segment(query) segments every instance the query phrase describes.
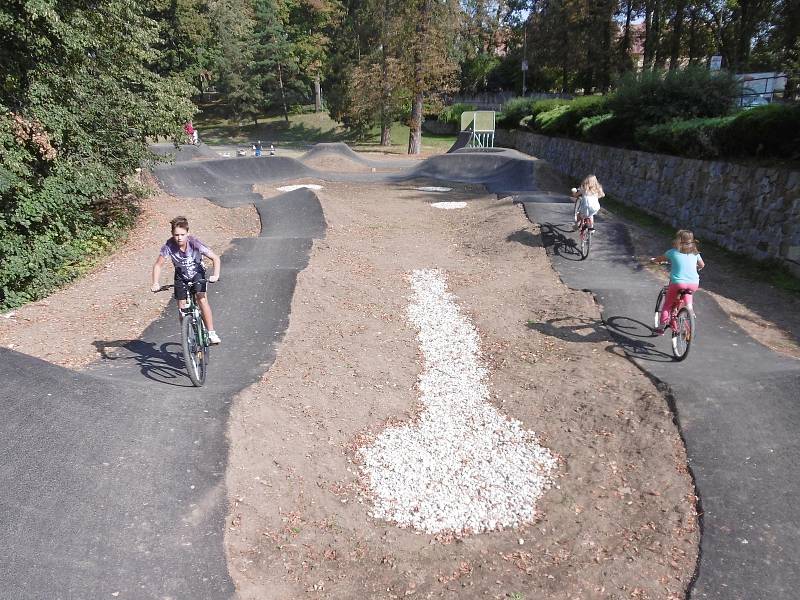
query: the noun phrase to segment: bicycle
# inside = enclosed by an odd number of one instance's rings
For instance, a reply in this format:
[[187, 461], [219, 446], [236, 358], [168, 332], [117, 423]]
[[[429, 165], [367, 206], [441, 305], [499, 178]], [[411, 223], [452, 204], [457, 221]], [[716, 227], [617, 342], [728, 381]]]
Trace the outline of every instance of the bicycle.
[[582, 260], [587, 258], [591, 248], [592, 238], [595, 229], [592, 225], [592, 220], [588, 217], [582, 219], [579, 228], [579, 249]]
[[[686, 302], [686, 297], [693, 294], [693, 290], [680, 290], [670, 310], [670, 317], [668, 325], [673, 333], [671, 338], [673, 354], [677, 361], [682, 361], [688, 356], [696, 330], [696, 317], [693, 310]], [[657, 298], [654, 315], [654, 329], [661, 329], [661, 314], [669, 285], [665, 285], [661, 290]]]
[[[208, 330], [203, 320], [195, 295], [195, 285], [209, 281], [201, 278], [201, 280], [186, 282], [187, 290], [186, 306], [180, 309], [181, 317], [181, 341], [183, 356], [189, 377], [195, 387], [200, 387], [204, 385], [206, 379], [210, 350], [210, 344]], [[161, 290], [174, 288], [174, 285], [161, 286]]]

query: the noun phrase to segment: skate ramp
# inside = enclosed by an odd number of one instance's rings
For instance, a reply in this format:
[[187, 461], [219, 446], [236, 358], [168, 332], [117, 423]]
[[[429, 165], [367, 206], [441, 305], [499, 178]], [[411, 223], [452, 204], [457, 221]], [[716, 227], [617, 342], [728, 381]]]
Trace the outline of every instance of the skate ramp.
[[362, 154], [356, 152], [345, 143], [337, 142], [335, 143], [320, 143], [316, 144], [299, 159], [303, 162], [312, 163], [319, 159], [340, 158], [362, 166], [366, 168], [387, 169], [394, 170], [406, 168], [419, 164], [419, 161], [412, 159], [383, 160], [368, 158]]
[[431, 157], [412, 170], [412, 177], [425, 177], [445, 181], [483, 184], [490, 191], [502, 196], [534, 192], [544, 190], [564, 190], [564, 179], [545, 161], [539, 160], [513, 150], [500, 150], [492, 152], [462, 150], [455, 152]]
[[472, 138], [472, 131], [460, 131], [455, 142], [446, 153], [452, 153], [463, 148], [465, 148]]

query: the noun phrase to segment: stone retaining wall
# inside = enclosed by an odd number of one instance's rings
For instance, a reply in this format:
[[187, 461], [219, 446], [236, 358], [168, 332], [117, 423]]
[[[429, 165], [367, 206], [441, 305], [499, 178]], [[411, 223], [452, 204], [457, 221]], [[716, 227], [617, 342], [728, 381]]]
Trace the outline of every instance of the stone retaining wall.
[[560, 172], [574, 179], [575, 186], [585, 174], [594, 173], [611, 196], [627, 204], [635, 206], [668, 222], [677, 228], [691, 228], [700, 239], [709, 239], [731, 250], [747, 254], [760, 259], [771, 258], [780, 259], [800, 276], [800, 171], [772, 168], [758, 168], [727, 162], [698, 160], [584, 143], [561, 138], [553, 138], [528, 132], [497, 130], [496, 145], [507, 146], [548, 161]]

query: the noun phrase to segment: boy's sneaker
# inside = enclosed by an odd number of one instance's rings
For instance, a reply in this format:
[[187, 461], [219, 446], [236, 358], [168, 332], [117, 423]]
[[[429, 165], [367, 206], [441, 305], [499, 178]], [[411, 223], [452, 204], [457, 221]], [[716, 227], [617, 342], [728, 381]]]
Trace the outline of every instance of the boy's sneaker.
[[653, 330], [654, 335], [659, 336], [660, 336], [664, 335], [665, 331], [665, 328], [663, 327], [658, 327]]
[[218, 335], [214, 330], [212, 330], [208, 332], [209, 342], [214, 345], [220, 344], [221, 343], [221, 339]]

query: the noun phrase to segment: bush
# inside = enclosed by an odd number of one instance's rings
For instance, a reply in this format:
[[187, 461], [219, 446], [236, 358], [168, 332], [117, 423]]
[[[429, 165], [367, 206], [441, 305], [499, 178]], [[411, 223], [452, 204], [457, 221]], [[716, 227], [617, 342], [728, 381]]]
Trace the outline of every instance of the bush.
[[612, 113], [604, 113], [598, 115], [582, 118], [578, 123], [576, 128], [579, 136], [589, 142], [600, 143], [611, 143], [619, 145], [625, 145], [630, 143], [633, 139], [633, 135], [627, 123]]
[[569, 101], [555, 98], [551, 99], [515, 98], [505, 103], [502, 108], [502, 117], [498, 113], [497, 120], [497, 126], [502, 128], [513, 129], [520, 127], [522, 119], [527, 116], [535, 116], [541, 112], [545, 112], [559, 105], [567, 103]]
[[734, 157], [750, 156], [759, 157], [775, 157], [787, 159], [800, 158], [800, 104], [772, 104], [742, 111], [732, 118], [719, 133], [719, 143], [723, 155]]
[[644, 150], [697, 158], [775, 157], [792, 160], [800, 157], [800, 105], [789, 105], [773, 104], [739, 112], [735, 116], [677, 121], [664, 124], [637, 128], [635, 137], [638, 146]]
[[608, 107], [615, 115], [631, 124], [632, 128], [670, 122], [677, 119], [686, 120], [698, 118], [709, 118], [726, 116], [733, 110], [733, 103], [732, 99], [736, 92], [736, 81], [727, 73], [713, 72], [701, 67], [690, 67], [667, 72], [659, 71], [644, 71], [638, 74], [628, 74], [621, 79], [614, 94], [609, 99]]
[[549, 135], [579, 136], [578, 124], [583, 119], [607, 113], [607, 98], [603, 96], [586, 96], [577, 98], [568, 103], [556, 107], [548, 111], [540, 113], [533, 119], [534, 127], [543, 133]]
[[461, 103], [457, 103], [446, 107], [439, 112], [437, 117], [439, 122], [448, 123], [460, 126], [460, 120], [463, 112], [471, 111], [475, 111], [476, 109], [473, 105]]
[[635, 137], [638, 147], [643, 150], [697, 158], [718, 158], [722, 153], [719, 140], [720, 132], [732, 121], [734, 117], [717, 117], [686, 120], [657, 125], [641, 127], [636, 130]]

